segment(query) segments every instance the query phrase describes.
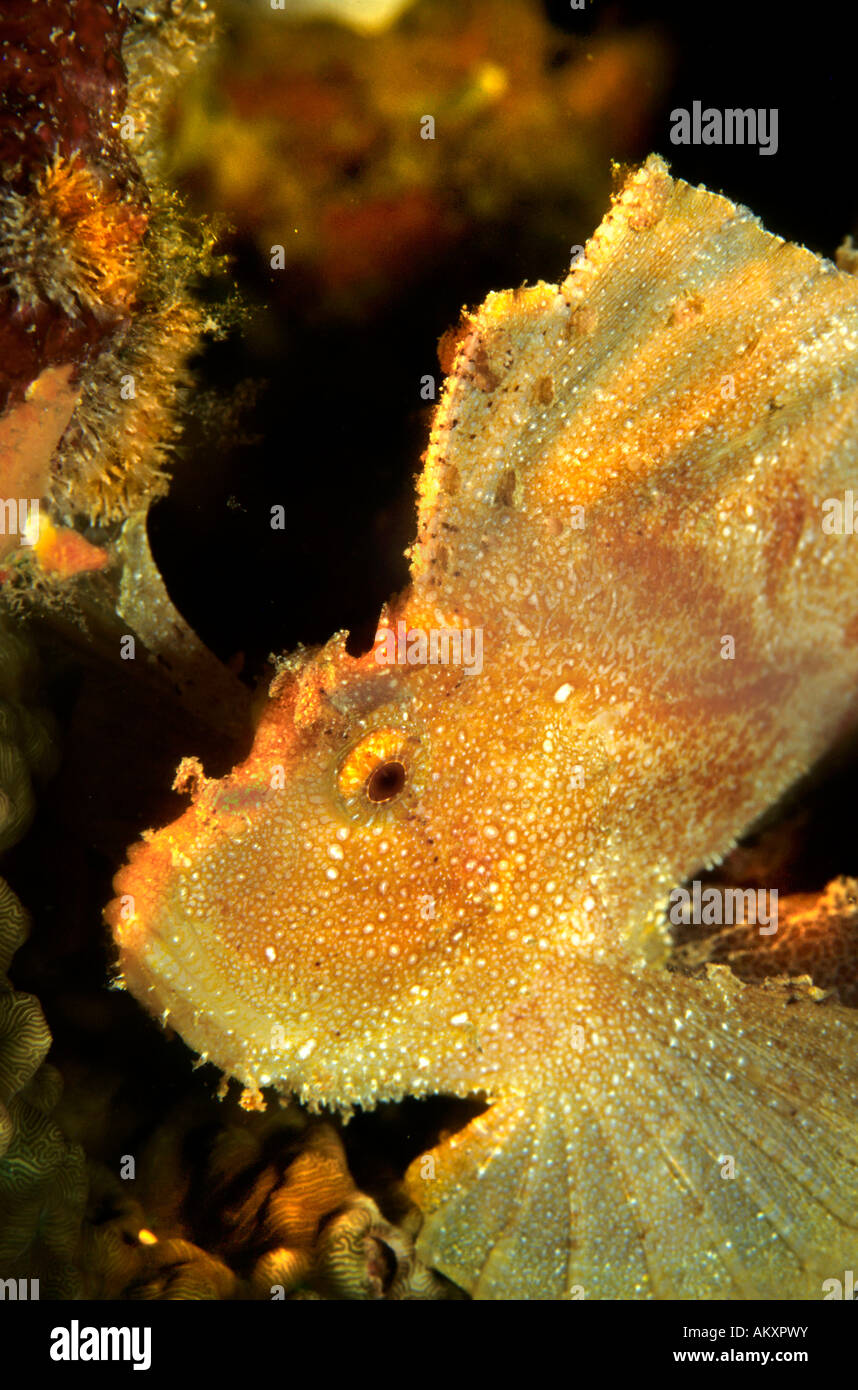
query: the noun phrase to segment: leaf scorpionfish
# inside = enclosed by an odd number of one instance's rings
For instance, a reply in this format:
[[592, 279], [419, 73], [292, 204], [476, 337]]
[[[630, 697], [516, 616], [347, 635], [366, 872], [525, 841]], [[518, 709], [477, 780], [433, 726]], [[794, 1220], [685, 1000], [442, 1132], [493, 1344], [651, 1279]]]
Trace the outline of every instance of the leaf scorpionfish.
[[[743, 984], [722, 964], [696, 979], [670, 970], [666, 907], [671, 889], [724, 857], [750, 825], [853, 724], [858, 713], [858, 544], [822, 525], [824, 503], [858, 487], [858, 279], [766, 232], [746, 209], [674, 178], [654, 155], [626, 181], [565, 281], [492, 294], [460, 323], [424, 462], [409, 588], [383, 610], [376, 647], [353, 658], [342, 634], [281, 661], [248, 758], [216, 785], [191, 758], [179, 770], [193, 800], [181, 818], [132, 847], [108, 911], [127, 989], [260, 1104], [266, 1087], [341, 1111], [430, 1093], [484, 1098], [488, 1108], [410, 1167], [405, 1184], [424, 1216], [417, 1249], [424, 1260], [479, 1298], [820, 1298], [823, 1281], [858, 1261], [858, 1014], [800, 980]], [[454, 658], [479, 633], [480, 669]]]

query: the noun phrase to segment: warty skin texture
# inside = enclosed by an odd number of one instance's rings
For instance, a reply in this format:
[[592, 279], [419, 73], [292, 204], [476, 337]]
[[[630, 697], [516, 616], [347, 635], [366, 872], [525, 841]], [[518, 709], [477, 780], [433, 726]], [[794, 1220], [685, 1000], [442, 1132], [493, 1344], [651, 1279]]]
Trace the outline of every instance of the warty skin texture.
[[[858, 282], [807, 252], [768, 235], [745, 209], [676, 180], [655, 156], [628, 181], [566, 281], [492, 295], [462, 326], [425, 461], [410, 586], [381, 623], [483, 629], [483, 671], [429, 664], [388, 667], [346, 654], [343, 637], [283, 662], [248, 760], [216, 785], [190, 760], [179, 773], [194, 795], [188, 812], [132, 850], [109, 909], [126, 986], [198, 1051], [244, 1083], [249, 1105], [268, 1084], [335, 1109], [428, 1093], [485, 1094], [491, 1108], [408, 1170], [407, 1186], [425, 1214], [419, 1254], [479, 1297], [822, 1297], [821, 1283], [858, 1259], [858, 1015], [802, 985], [743, 986], [720, 966], [699, 982], [665, 971], [664, 907], [669, 889], [718, 857], [853, 722], [858, 661], [858, 547], [821, 530], [822, 503], [858, 481]], [[383, 764], [394, 794], [373, 802]]]

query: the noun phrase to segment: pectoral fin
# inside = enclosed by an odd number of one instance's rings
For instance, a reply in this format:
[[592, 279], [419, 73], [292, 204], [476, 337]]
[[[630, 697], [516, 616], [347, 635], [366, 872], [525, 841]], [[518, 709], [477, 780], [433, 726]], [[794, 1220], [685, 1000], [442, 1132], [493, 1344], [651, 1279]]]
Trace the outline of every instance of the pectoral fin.
[[540, 1087], [528, 1093], [518, 1080], [487, 1111], [412, 1165], [405, 1181], [425, 1216], [418, 1247], [421, 1258], [479, 1298], [822, 1299], [822, 1283], [858, 1263], [858, 1013], [817, 1001], [807, 985], [743, 986], [720, 966], [703, 983], [660, 972], [605, 972], [601, 995], [614, 1006], [595, 1019], [591, 1043], [579, 1051], [560, 1046], [533, 1068]]

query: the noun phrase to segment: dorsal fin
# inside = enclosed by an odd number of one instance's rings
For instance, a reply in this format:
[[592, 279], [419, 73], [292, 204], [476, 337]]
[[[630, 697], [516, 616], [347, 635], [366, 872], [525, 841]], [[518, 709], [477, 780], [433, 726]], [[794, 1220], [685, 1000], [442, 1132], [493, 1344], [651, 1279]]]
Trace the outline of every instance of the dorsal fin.
[[[858, 431], [853, 429], [858, 391], [858, 280], [811, 253], [766, 232], [749, 211], [703, 188], [672, 179], [663, 160], [653, 155], [627, 181], [565, 281], [494, 293], [465, 319], [454, 342], [453, 365], [436, 412], [420, 488], [418, 537], [411, 551], [415, 591], [445, 610], [520, 611], [526, 583], [537, 572], [554, 573], [561, 559], [583, 567], [592, 588], [598, 588], [600, 541], [611, 536], [685, 538], [692, 556], [709, 536], [707, 523], [716, 500], [726, 518], [739, 506], [783, 515], [783, 554], [769, 556], [771, 589], [791, 551], [807, 494], [829, 495], [848, 469], [857, 477]], [[735, 523], [724, 538], [726, 564], [749, 567], [758, 562], [759, 538], [750, 527]], [[568, 618], [569, 602], [556, 608], [558, 625]]]

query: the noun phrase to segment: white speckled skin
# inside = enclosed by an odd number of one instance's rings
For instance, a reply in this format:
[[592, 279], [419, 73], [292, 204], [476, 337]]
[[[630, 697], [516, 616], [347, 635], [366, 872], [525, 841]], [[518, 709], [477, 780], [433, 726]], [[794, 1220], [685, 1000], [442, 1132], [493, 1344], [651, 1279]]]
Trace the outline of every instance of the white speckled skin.
[[[409, 1172], [409, 1188], [425, 1212], [422, 1254], [476, 1295], [495, 1297], [821, 1297], [821, 1281], [858, 1260], [858, 1026], [854, 1012], [779, 988], [740, 986], [724, 968], [697, 983], [665, 971], [662, 914], [668, 889], [728, 850], [738, 836], [854, 719], [858, 660], [858, 543], [822, 530], [822, 502], [858, 485], [858, 280], [767, 234], [745, 209], [677, 181], [655, 157], [631, 177], [566, 282], [492, 295], [464, 324], [426, 457], [410, 587], [383, 622], [481, 629], [483, 667], [389, 666], [346, 656], [342, 638], [283, 664], [249, 759], [218, 787], [235, 798], [226, 810], [201, 780], [187, 814], [133, 851], [109, 911], [128, 988], [247, 1089], [249, 1104], [268, 1083], [340, 1109], [416, 1093], [487, 1094], [492, 1108]], [[372, 802], [368, 777], [380, 764], [402, 767], [404, 784], [388, 802]], [[722, 1177], [722, 1155], [734, 1156], [736, 1177]]]

